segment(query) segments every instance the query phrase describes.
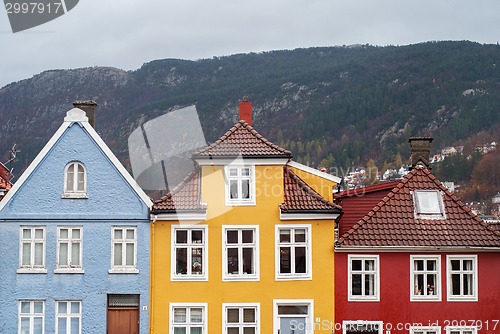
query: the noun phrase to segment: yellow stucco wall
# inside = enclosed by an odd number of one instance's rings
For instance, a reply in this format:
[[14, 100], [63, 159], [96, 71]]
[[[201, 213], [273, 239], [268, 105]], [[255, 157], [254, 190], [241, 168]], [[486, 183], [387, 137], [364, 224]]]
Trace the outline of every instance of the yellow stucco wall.
[[[334, 230], [334, 220], [308, 220], [280, 221], [278, 204], [283, 203], [283, 166], [256, 166], [256, 205], [231, 207], [225, 206], [225, 192], [223, 174], [223, 166], [202, 166], [202, 200], [208, 204], [207, 220], [199, 223], [208, 226], [208, 281], [170, 281], [171, 255], [171, 225], [180, 223], [175, 221], [153, 221], [152, 233], [151, 314], [151, 333], [169, 333], [169, 303], [208, 303], [208, 333], [222, 333], [222, 303], [260, 303], [260, 334], [273, 333], [273, 299], [314, 299], [314, 310], [313, 319], [319, 319], [324, 322], [333, 322], [334, 311], [333, 306], [334, 254], [333, 250]], [[259, 225], [260, 265], [260, 280], [247, 282], [222, 282], [223, 225]], [[276, 224], [291, 224], [310, 225], [312, 242], [312, 280], [276, 281], [275, 276], [275, 228]], [[332, 333], [330, 328], [321, 329], [314, 333]]]

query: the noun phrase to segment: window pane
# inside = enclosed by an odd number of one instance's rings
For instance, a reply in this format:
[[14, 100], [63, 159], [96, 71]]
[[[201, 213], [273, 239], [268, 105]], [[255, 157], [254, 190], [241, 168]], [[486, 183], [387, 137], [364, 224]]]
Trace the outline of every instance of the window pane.
[[43, 319], [40, 317], [36, 317], [32, 320], [34, 320], [34, 334], [42, 334], [43, 332]]
[[241, 171], [241, 175], [244, 176], [250, 176], [250, 168], [242, 168]]
[[419, 271], [423, 271], [424, 269], [424, 261], [422, 260], [415, 260], [414, 263], [414, 270]]
[[115, 243], [114, 246], [114, 265], [117, 266], [122, 265], [122, 244], [120, 243]]
[[237, 327], [228, 327], [227, 329], [227, 333], [230, 334], [239, 334], [239, 328]]
[[254, 274], [253, 257], [253, 248], [243, 248], [243, 273], [250, 274]]
[[461, 294], [460, 287], [460, 274], [452, 274], [451, 277], [452, 291], [452, 295], [459, 295]]
[[134, 264], [134, 248], [135, 248], [133, 243], [127, 243], [126, 246], [126, 265], [129, 266], [133, 266]]
[[65, 190], [69, 191], [73, 191], [75, 190], [74, 185], [74, 170], [73, 172], [74, 166], [72, 165], [68, 167], [67, 174], [67, 185], [66, 183], [67, 189]]
[[451, 262], [451, 269], [454, 271], [460, 270], [460, 260], [453, 260], [449, 261]]
[[236, 180], [231, 180], [229, 181], [230, 193], [230, 198], [233, 199], [237, 199], [238, 197], [238, 181]]
[[69, 233], [68, 229], [60, 229], [60, 238], [65, 239], [67, 239], [69, 235]]
[[177, 248], [176, 251], [176, 273], [179, 274], [187, 274], [187, 249], [185, 248]]
[[238, 249], [236, 248], [228, 248], [227, 251], [227, 269], [228, 274], [237, 274], [239, 273], [238, 254]]
[[238, 242], [238, 231], [234, 230], [228, 230], [227, 233], [227, 243], [232, 244], [237, 244]]
[[473, 281], [472, 274], [463, 274], [463, 286], [464, 284], [463, 291], [463, 295], [473, 295], [472, 282]]
[[70, 321], [71, 330], [71, 334], [78, 334], [79, 332], [80, 319], [78, 318], [72, 317]]
[[21, 302], [21, 314], [29, 314], [30, 312], [30, 302]]
[[35, 229], [35, 239], [43, 239], [43, 229]]
[[133, 229], [127, 229], [126, 232], [126, 238], [130, 240], [136, 239], [135, 238], [135, 230]]
[[78, 243], [73, 243], [72, 245], [71, 264], [74, 266], [79, 266], [80, 264], [80, 244]]
[[304, 315], [308, 313], [308, 306], [306, 305], [279, 305], [278, 308], [278, 314], [281, 315], [285, 315], [289, 314], [296, 315]]
[[231, 309], [227, 309], [227, 322], [230, 323], [239, 323], [239, 309], [237, 308], [229, 308]]
[[288, 247], [281, 247], [280, 250], [280, 273], [291, 273], [291, 259], [290, 248]]
[[31, 229], [24, 229], [22, 230], [23, 238], [24, 239], [30, 239], [31, 237]]
[[202, 308], [191, 308], [191, 322], [194, 323], [202, 323], [203, 319], [202, 312]]
[[290, 242], [290, 230], [288, 229], [280, 229], [280, 237], [279, 235], [280, 240], [279, 241], [283, 243]]
[[190, 334], [202, 334], [202, 327], [191, 327]]
[[255, 327], [244, 327], [243, 330], [243, 334], [255, 334]]
[[365, 277], [365, 295], [368, 296], [373, 296], [375, 293], [375, 279], [374, 275], [370, 274], [366, 274]]
[[67, 303], [65, 302], [58, 302], [58, 313], [61, 313], [66, 314], [67, 312]]
[[43, 244], [41, 243], [35, 243], [35, 264], [36, 266], [40, 266], [43, 265]]
[[174, 334], [186, 334], [186, 328], [184, 328], [174, 327]]
[[187, 312], [186, 308], [174, 308], [174, 322], [177, 323], [185, 323], [187, 319], [187, 315], [186, 317]]
[[29, 243], [23, 243], [22, 248], [22, 265], [30, 265], [31, 263], [31, 244]]
[[123, 238], [123, 233], [122, 229], [115, 229], [114, 232], [114, 238], [118, 240], [124, 239]]
[[201, 248], [194, 248], [192, 251], [192, 274], [203, 274], [203, 264], [202, 260], [203, 254], [203, 249]]
[[203, 231], [201, 230], [192, 230], [192, 243], [199, 244], [199, 243], [203, 243]]
[[58, 318], [58, 329], [57, 333], [66, 334], [67, 332], [67, 319], [65, 317], [62, 317]]
[[72, 238], [75, 239], [80, 239], [80, 231], [81, 233], [80, 229], [72, 229]]
[[254, 241], [254, 236], [253, 238], [254, 231], [252, 230], [242, 230], [242, 242], [245, 243], [253, 243]]
[[427, 260], [427, 270], [430, 271], [435, 271], [436, 269], [436, 260]]
[[304, 247], [296, 247], [295, 250], [295, 273], [306, 273], [306, 248]]
[[374, 271], [375, 269], [375, 261], [373, 260], [365, 260], [365, 270], [370, 271]]
[[362, 295], [361, 284], [362, 275], [360, 274], [353, 274], [352, 276], [352, 280], [351, 287], [353, 296], [354, 295]]
[[238, 176], [238, 169], [236, 168], [230, 168], [229, 171], [229, 175], [234, 177]]
[[463, 270], [472, 270], [473, 266], [473, 261], [471, 260], [464, 260], [463, 263]]
[[255, 309], [251, 308], [246, 308], [244, 309], [243, 310], [243, 322], [246, 323], [254, 323], [256, 320], [255, 313]]
[[21, 319], [21, 334], [29, 334], [30, 328], [30, 319], [25, 317], [24, 317], [22, 318]]
[[64, 266], [68, 265], [68, 244], [66, 243], [60, 243], [59, 262], [60, 265]]
[[362, 261], [360, 260], [353, 260], [351, 261], [352, 265], [352, 270], [355, 271], [361, 271], [362, 269]]
[[78, 170], [77, 179], [78, 177], [77, 184], [77, 190], [80, 191], [84, 191], [84, 180], [85, 174], [84, 169], [82, 165], [78, 164]]
[[181, 244], [186, 244], [187, 242], [187, 230], [176, 230], [176, 243]]
[[43, 313], [43, 302], [35, 302], [33, 303], [34, 305], [34, 313]]
[[243, 180], [241, 181], [242, 185], [242, 198], [245, 199], [249, 199], [250, 197], [250, 181], [248, 180]]
[[306, 232], [305, 229], [296, 229], [295, 232], [295, 242], [304, 242], [306, 241], [305, 234], [306, 236]]
[[80, 313], [80, 303], [78, 302], [71, 302], [71, 313], [76, 314]]

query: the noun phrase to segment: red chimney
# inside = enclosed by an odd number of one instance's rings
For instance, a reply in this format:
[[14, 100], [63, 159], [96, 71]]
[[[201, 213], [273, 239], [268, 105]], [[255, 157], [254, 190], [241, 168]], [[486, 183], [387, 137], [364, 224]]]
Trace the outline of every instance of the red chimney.
[[253, 103], [248, 100], [248, 96], [244, 96], [242, 100], [240, 101], [239, 106], [239, 112], [240, 120], [243, 120], [251, 126], [252, 126], [252, 104]]

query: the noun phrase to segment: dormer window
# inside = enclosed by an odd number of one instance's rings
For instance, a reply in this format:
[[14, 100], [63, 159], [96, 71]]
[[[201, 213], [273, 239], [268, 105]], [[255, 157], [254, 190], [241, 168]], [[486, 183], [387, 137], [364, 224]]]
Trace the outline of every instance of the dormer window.
[[441, 192], [437, 190], [413, 190], [413, 195], [415, 211], [415, 217], [421, 219], [445, 219], [445, 213], [442, 196]]
[[231, 166], [225, 166], [226, 188], [226, 205], [255, 205], [255, 187], [254, 166]]
[[65, 168], [64, 192], [63, 197], [68, 198], [87, 198], [86, 189], [86, 170], [84, 166], [81, 162], [74, 161], [67, 164]]

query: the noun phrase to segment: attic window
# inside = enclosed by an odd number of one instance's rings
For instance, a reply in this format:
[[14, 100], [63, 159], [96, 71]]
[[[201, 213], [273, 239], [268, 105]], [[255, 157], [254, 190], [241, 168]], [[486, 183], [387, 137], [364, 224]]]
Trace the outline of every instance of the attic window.
[[441, 193], [437, 190], [415, 190], [413, 194], [415, 213], [416, 218], [427, 219], [445, 219], [445, 212]]
[[83, 164], [79, 162], [73, 161], [66, 165], [64, 175], [64, 191], [63, 198], [87, 198], [86, 189], [86, 170]]

